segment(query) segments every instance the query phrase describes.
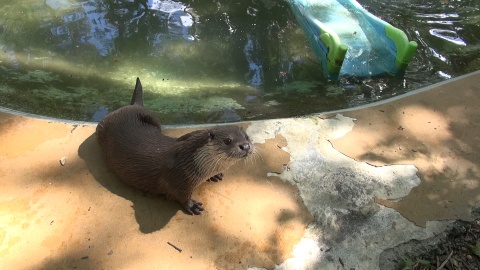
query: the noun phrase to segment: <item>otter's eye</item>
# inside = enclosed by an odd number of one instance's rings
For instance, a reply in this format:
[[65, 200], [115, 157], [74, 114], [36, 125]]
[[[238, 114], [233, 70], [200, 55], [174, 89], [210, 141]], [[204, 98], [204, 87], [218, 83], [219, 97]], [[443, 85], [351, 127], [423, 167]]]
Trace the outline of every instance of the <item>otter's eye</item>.
[[225, 139], [224, 142], [227, 146], [228, 145], [232, 143], [232, 139], [228, 138], [229, 139]]
[[248, 135], [245, 135], [245, 139], [249, 141], [250, 140]]

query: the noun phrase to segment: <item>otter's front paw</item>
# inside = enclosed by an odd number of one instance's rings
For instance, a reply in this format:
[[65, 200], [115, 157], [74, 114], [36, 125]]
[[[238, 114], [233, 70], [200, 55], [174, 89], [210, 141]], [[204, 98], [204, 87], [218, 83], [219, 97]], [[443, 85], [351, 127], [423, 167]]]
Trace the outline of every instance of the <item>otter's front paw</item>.
[[216, 175], [211, 177], [206, 181], [208, 181], [219, 182], [217, 181], [223, 180], [223, 175], [224, 177], [223, 173], [220, 173]]
[[194, 215], [200, 215], [202, 210], [204, 210], [203, 205], [201, 202], [199, 202], [190, 199], [184, 206], [184, 208], [187, 214]]

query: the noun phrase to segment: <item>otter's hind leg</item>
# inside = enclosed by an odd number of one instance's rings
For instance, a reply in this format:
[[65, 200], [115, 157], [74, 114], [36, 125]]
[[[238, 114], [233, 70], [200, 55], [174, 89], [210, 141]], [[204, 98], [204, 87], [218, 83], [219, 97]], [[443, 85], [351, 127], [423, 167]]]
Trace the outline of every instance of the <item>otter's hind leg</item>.
[[202, 203], [191, 199], [189, 199], [183, 206], [185, 211], [189, 214], [191, 215], [195, 214], [196, 215], [200, 215], [202, 210], [204, 210], [203, 205]]

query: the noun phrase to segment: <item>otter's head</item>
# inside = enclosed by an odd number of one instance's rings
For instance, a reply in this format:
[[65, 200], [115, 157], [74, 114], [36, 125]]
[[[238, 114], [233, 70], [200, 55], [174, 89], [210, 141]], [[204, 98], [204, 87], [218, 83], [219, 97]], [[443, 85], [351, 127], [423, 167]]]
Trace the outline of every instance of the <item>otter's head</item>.
[[211, 146], [218, 151], [224, 153], [229, 158], [238, 159], [246, 157], [254, 151], [254, 147], [250, 140], [248, 136], [243, 129], [237, 126], [220, 126], [209, 130], [209, 141], [207, 145]]
[[193, 156], [195, 164], [196, 173], [201, 176], [200, 178], [210, 177], [227, 169], [232, 165], [243, 158], [247, 158], [250, 154], [254, 153], [254, 147], [245, 131], [239, 127], [235, 126], [219, 126], [211, 129], [190, 133], [191, 135], [186, 135], [193, 137], [193, 133], [195, 133], [202, 142], [202, 147], [198, 147], [198, 142], [196, 143], [197, 148]]

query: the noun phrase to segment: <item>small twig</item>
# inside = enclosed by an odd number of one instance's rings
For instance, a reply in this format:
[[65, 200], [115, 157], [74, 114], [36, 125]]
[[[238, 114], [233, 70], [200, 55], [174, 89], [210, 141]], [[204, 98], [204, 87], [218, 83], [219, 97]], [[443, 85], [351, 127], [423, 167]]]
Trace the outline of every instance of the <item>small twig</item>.
[[468, 264], [462, 257], [458, 256], [457, 256], [459, 260], [463, 263], [463, 266], [469, 270], [471, 270], [471, 269], [468, 265]]
[[181, 249], [169, 242], [166, 243], [168, 244], [181, 253], [182, 251], [182, 249]]
[[449, 255], [437, 269], [438, 270], [444, 269], [443, 268], [447, 263], [453, 254], [453, 249]]
[[229, 200], [232, 202], [233, 202], [235, 201], [230, 198], [224, 195], [213, 190], [209, 190], [212, 192]]

